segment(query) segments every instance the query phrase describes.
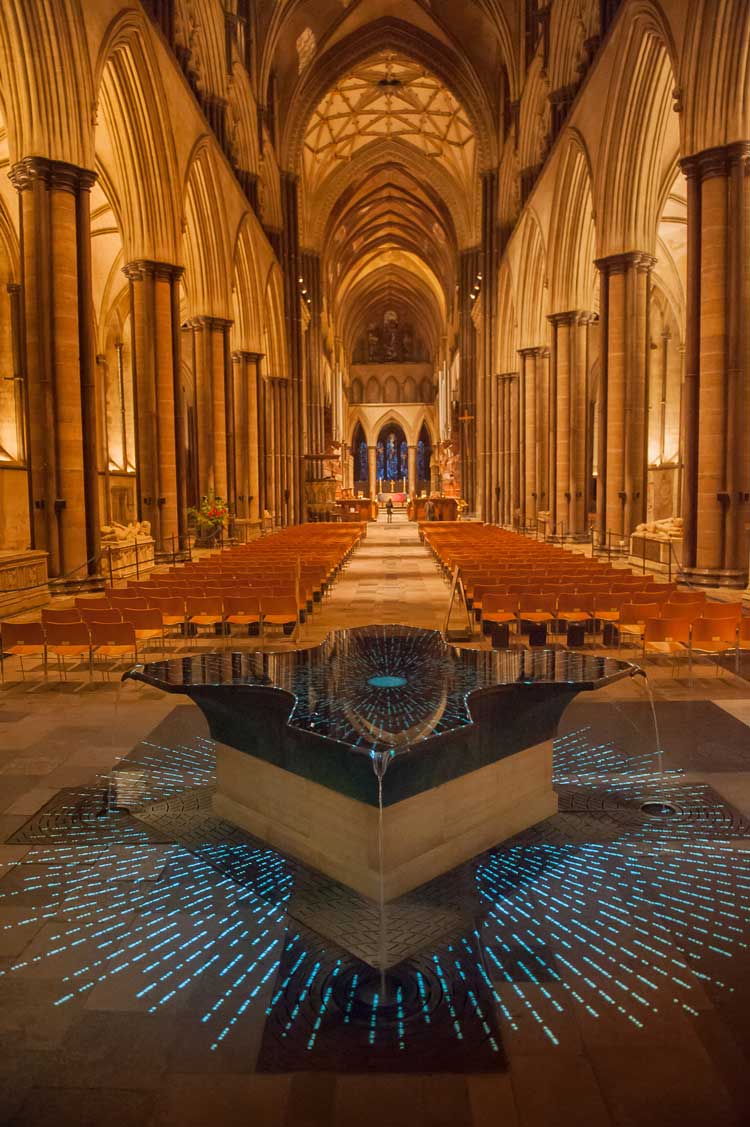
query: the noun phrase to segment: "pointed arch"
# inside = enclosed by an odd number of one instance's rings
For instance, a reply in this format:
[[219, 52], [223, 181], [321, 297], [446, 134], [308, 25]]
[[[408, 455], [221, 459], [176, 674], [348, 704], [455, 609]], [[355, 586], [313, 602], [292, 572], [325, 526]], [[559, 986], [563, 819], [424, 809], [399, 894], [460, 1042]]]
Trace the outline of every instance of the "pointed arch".
[[750, 8], [746, 0], [692, 0], [688, 12], [688, 25], [680, 78], [683, 105], [683, 155], [692, 155], [706, 149], [738, 141], [746, 141], [750, 135]]
[[185, 270], [185, 280], [191, 316], [208, 315], [226, 318], [231, 316], [229, 281], [232, 272], [227, 235], [228, 223], [216, 174], [214, 154], [205, 135], [197, 142], [190, 159], [184, 196], [185, 204], [185, 233], [183, 243]]
[[513, 289], [513, 282], [510, 266], [506, 258], [501, 265], [498, 280], [497, 354], [495, 371], [499, 373], [513, 371], [517, 362], [516, 358], [519, 345], [518, 340], [518, 328]]
[[111, 187], [110, 197], [116, 207], [121, 227], [126, 259], [147, 258], [176, 263], [179, 240], [179, 183], [173, 137], [168, 126], [170, 117], [158, 66], [153, 54], [150, 34], [142, 15], [131, 9], [115, 19], [105, 34], [96, 67], [98, 118], [96, 133], [97, 159], [106, 170]]
[[27, 156], [39, 154], [89, 169], [94, 168], [94, 149], [91, 125], [91, 108], [94, 103], [94, 84], [85, 28], [85, 19], [80, 0], [45, 0], [44, 3], [18, 2], [0, 4], [0, 61], [11, 164]]
[[274, 262], [269, 271], [266, 281], [264, 307], [264, 335], [265, 341], [266, 371], [269, 377], [286, 377], [289, 373], [285, 330], [283, 278], [279, 265]]
[[557, 167], [552, 212], [549, 255], [551, 264], [550, 295], [550, 307], [553, 312], [593, 309], [593, 295], [595, 280], [596, 235], [593, 212], [592, 177], [589, 157], [583, 139], [577, 131], [570, 129], [561, 137], [560, 150], [561, 154]]
[[602, 156], [597, 166], [594, 193], [597, 217], [598, 257], [629, 251], [654, 252], [664, 163], [673, 161], [679, 150], [679, 125], [672, 111], [671, 97], [675, 84], [673, 63], [674, 51], [659, 9], [644, 0], [639, 0], [625, 10], [605, 113]]
[[233, 312], [236, 346], [247, 351], [262, 352], [262, 294], [256, 267], [257, 256], [253, 244], [253, 220], [248, 212], [242, 219], [238, 230], [233, 259], [234, 264], [233, 279]]
[[547, 281], [547, 257], [541, 228], [535, 212], [529, 208], [525, 212], [522, 220], [518, 239], [514, 239], [513, 244], [517, 258], [513, 274], [517, 277], [516, 294], [516, 307], [518, 314], [518, 348], [537, 347], [546, 340], [546, 318], [549, 312]]

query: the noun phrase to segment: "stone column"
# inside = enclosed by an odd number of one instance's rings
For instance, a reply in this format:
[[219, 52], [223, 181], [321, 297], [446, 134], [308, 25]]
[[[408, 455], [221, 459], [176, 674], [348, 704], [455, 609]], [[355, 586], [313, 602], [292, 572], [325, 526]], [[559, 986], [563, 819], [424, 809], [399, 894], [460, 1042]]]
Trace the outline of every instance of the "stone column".
[[41, 157], [27, 157], [10, 169], [10, 179], [19, 192], [19, 200], [25, 324], [25, 361], [29, 414], [29, 451], [31, 547], [49, 552], [49, 573], [54, 576], [79, 568], [99, 553], [99, 511], [96, 430], [95, 361], [91, 268], [89, 192], [97, 176], [93, 171]]
[[408, 445], [408, 483], [407, 487], [409, 494], [415, 494], [417, 487], [417, 447], [414, 445]]
[[536, 455], [537, 511], [546, 511], [549, 506], [549, 474], [550, 452], [548, 414], [549, 410], [550, 353], [548, 348], [542, 347], [535, 351], [536, 421]]
[[368, 464], [369, 486], [370, 499], [375, 501], [377, 494], [377, 446], [368, 446]]
[[302, 338], [299, 281], [301, 275], [301, 259], [299, 243], [299, 221], [298, 178], [294, 173], [283, 171], [280, 176], [281, 198], [284, 225], [281, 238], [281, 260], [284, 277], [284, 290], [290, 387], [289, 449], [290, 479], [290, 513], [292, 522], [300, 522], [302, 514], [302, 471], [301, 467], [303, 418], [302, 413], [303, 396], [302, 385]]
[[520, 349], [521, 363], [521, 381], [524, 410], [524, 441], [522, 470], [523, 484], [521, 495], [521, 506], [523, 523], [527, 525], [536, 519], [538, 507], [537, 460], [537, 406], [536, 365], [539, 349], [535, 348]]
[[248, 519], [250, 515], [250, 504], [249, 499], [251, 495], [250, 480], [250, 392], [248, 373], [248, 362], [243, 352], [235, 351], [232, 355], [233, 391], [234, 403], [236, 492], [236, 515], [242, 519]]
[[637, 524], [645, 520], [647, 500], [647, 429], [649, 348], [648, 343], [648, 319], [650, 272], [656, 260], [646, 253], [632, 252], [599, 259], [596, 263], [601, 275], [601, 325], [600, 456], [599, 469], [600, 503], [598, 518], [600, 539], [603, 544], [611, 531], [613, 542], [627, 539]]
[[509, 418], [509, 462], [510, 504], [509, 523], [515, 528], [518, 524], [518, 515], [520, 507], [520, 407], [519, 373], [513, 373], [508, 382]]
[[460, 423], [461, 444], [460, 448], [461, 490], [463, 498], [467, 501], [470, 511], [474, 511], [476, 498], [476, 480], [477, 424], [476, 413], [477, 391], [477, 335], [471, 313], [474, 303], [471, 299], [472, 293], [476, 297], [475, 285], [481, 262], [479, 250], [475, 248], [461, 252], [459, 262], [460, 342], [459, 415], [468, 421]]
[[323, 453], [325, 449], [324, 406], [324, 392], [322, 370], [323, 353], [321, 316], [323, 311], [322, 300], [321, 256], [313, 252], [301, 252], [302, 276], [304, 280], [304, 286], [308, 292], [304, 297], [308, 302], [310, 313], [310, 322], [308, 330], [309, 344], [309, 385], [307, 391], [307, 407], [308, 453], [317, 454]]
[[258, 516], [262, 519], [264, 511], [267, 507], [266, 474], [267, 410], [265, 382], [262, 371], [262, 362], [264, 358], [262, 354], [254, 354], [255, 368], [254, 380], [256, 391], [257, 417], [257, 489], [256, 493], [257, 499]]
[[231, 374], [231, 359], [229, 349], [229, 332], [232, 322], [222, 318], [200, 315], [189, 322], [194, 332], [198, 443], [198, 463], [199, 485], [201, 495], [211, 492], [229, 501], [230, 476], [228, 466], [228, 445], [232, 448], [232, 442], [228, 442], [227, 388]]
[[171, 547], [171, 538], [185, 532], [185, 453], [182, 435], [180, 372], [179, 280], [182, 274], [182, 267], [146, 260], [130, 262], [123, 270], [129, 281], [132, 330], [132, 370], [134, 394], [138, 518], [151, 521], [153, 536], [160, 546]]
[[680, 162], [688, 181], [688, 250], [686, 363], [683, 408], [683, 509], [684, 525], [683, 570], [692, 583], [741, 587], [747, 583], [750, 504], [750, 328], [747, 321], [750, 308], [750, 140], [705, 151]]
[[494, 475], [492, 471], [492, 456], [493, 436], [492, 431], [493, 409], [492, 404], [495, 381], [495, 366], [497, 323], [497, 287], [499, 244], [497, 212], [499, 189], [499, 169], [487, 169], [481, 173], [482, 203], [481, 267], [477, 278], [481, 285], [481, 337], [480, 366], [478, 377], [482, 408], [479, 410], [480, 396], [477, 401], [475, 433], [478, 441], [480, 458], [478, 468], [477, 509], [485, 520], [492, 520], [497, 508]]
[[555, 388], [555, 494], [552, 500], [553, 518], [559, 528], [567, 535], [582, 537], [586, 535], [587, 399], [588, 327], [595, 315], [586, 312], [571, 311], [552, 315], [548, 318], [553, 328], [552, 364], [553, 368], [552, 382]]

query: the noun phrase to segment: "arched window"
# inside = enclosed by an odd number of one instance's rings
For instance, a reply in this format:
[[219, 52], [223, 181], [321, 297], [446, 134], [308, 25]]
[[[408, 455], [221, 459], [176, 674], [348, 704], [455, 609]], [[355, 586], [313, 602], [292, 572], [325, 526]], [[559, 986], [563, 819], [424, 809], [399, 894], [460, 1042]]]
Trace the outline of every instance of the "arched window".
[[387, 441], [386, 476], [389, 480], [396, 480], [401, 476], [399, 470], [399, 454], [396, 435], [392, 430], [388, 435]]
[[401, 441], [400, 450], [400, 470], [399, 477], [406, 479], [408, 476], [408, 447], [405, 439]]
[[419, 483], [423, 483], [429, 486], [431, 474], [431, 461], [432, 449], [429, 434], [424, 424], [421, 429], [417, 446], [417, 478]]

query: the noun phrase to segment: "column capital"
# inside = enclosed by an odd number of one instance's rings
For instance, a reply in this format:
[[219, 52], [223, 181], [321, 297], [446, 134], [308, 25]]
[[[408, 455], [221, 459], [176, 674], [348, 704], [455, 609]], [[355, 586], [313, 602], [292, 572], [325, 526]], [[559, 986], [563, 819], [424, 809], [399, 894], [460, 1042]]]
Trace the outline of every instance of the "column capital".
[[587, 324], [598, 320], [598, 314], [589, 311], [577, 310], [572, 310], [563, 312], [551, 314], [547, 316], [547, 320], [555, 326], [563, 324], [568, 325], [583, 324]]
[[609, 275], [626, 273], [631, 269], [636, 269], [642, 272], [650, 271], [656, 263], [655, 257], [645, 252], [632, 251], [609, 255], [595, 260], [595, 265], [602, 274]]
[[11, 182], [18, 191], [22, 191], [41, 181], [48, 189], [67, 191], [74, 195], [83, 190], [89, 191], [98, 178], [96, 172], [66, 162], [38, 156], [28, 156], [17, 162], [9, 171], [8, 175]]
[[732, 167], [743, 163], [750, 167], [750, 141], [739, 141], [724, 146], [714, 147], [684, 158], [679, 161], [679, 166], [687, 178], [701, 181], [714, 177], [726, 177]]
[[220, 331], [228, 330], [234, 323], [232, 320], [208, 315], [200, 315], [189, 319], [188, 324], [190, 328], [197, 330]]
[[517, 349], [517, 353], [522, 357], [532, 356], [533, 357], [539, 356], [544, 350], [543, 346], [531, 346], [526, 348]]
[[498, 372], [497, 377], [500, 380], [506, 380], [510, 381], [514, 379], [518, 379], [520, 377], [520, 373], [516, 371], [513, 372], [499, 373]]
[[184, 267], [154, 260], [140, 259], [127, 264], [121, 269], [130, 281], [141, 281], [150, 276], [156, 280], [172, 282], [180, 279], [184, 272]]
[[242, 360], [253, 362], [257, 362], [265, 357], [265, 354], [244, 350], [236, 350], [232, 352], [231, 357], [234, 362], [238, 362]]

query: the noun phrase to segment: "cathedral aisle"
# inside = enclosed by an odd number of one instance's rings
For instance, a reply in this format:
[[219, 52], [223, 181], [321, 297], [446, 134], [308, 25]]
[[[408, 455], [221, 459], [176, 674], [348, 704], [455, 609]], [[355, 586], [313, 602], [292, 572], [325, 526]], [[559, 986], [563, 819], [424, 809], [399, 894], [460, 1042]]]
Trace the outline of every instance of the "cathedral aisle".
[[392, 524], [386, 523], [384, 513], [378, 522], [368, 525], [367, 537], [357, 550], [322, 607], [312, 617], [302, 631], [300, 643], [306, 645], [318, 642], [332, 629], [377, 623], [395, 623], [435, 629], [443, 629], [450, 591], [448, 584], [438, 571], [432, 555], [420, 541], [417, 525], [406, 520], [403, 514], [395, 512]]

